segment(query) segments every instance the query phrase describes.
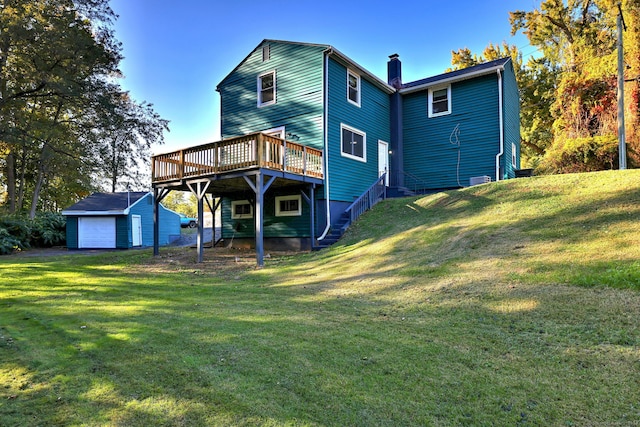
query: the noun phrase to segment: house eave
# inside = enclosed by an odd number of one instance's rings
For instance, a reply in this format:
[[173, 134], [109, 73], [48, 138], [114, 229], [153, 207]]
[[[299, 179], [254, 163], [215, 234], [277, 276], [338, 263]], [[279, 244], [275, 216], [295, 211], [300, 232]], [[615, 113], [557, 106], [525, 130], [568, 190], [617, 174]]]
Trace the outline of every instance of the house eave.
[[394, 93], [396, 89], [355, 62], [332, 46], [330, 46], [325, 52], [327, 55], [335, 57], [338, 61], [357, 72], [361, 75], [366, 76], [368, 80], [375, 84], [379, 88], [390, 94]]
[[481, 76], [494, 74], [498, 71], [505, 71], [505, 64], [501, 64], [493, 67], [459, 75], [448, 77], [446, 77], [416, 86], [408, 87], [400, 89], [399, 93], [403, 95], [426, 90], [430, 88], [446, 85], [470, 79], [476, 78]]

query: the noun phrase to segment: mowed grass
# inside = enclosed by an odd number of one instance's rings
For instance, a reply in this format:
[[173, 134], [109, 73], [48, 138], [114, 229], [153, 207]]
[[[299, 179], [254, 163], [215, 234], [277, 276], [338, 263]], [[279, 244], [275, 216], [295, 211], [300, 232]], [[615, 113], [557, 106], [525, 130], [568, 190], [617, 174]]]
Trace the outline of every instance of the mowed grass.
[[155, 259], [149, 250], [52, 257], [0, 257], [0, 425], [5, 426], [298, 426], [547, 425], [551, 426], [640, 425], [640, 171], [616, 171], [514, 180], [421, 197], [385, 201], [363, 216], [339, 243], [322, 252], [292, 255], [271, 254], [264, 269], [255, 269], [253, 253], [205, 250], [205, 263], [197, 264], [194, 249], [163, 249]]

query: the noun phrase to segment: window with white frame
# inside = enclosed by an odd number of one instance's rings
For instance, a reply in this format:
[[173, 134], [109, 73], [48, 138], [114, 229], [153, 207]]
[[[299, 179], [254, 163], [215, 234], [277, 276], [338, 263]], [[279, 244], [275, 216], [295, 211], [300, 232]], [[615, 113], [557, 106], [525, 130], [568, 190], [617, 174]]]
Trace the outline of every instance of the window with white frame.
[[353, 158], [353, 159], [366, 162], [366, 133], [360, 131], [356, 129], [343, 124], [341, 124], [341, 153], [343, 156]]
[[512, 163], [513, 167], [517, 167], [517, 148], [515, 144], [513, 142], [512, 145]]
[[274, 104], [276, 103], [276, 71], [269, 71], [271, 72], [264, 73], [258, 76], [257, 89], [258, 103], [258, 107]]
[[428, 117], [434, 117], [449, 114], [451, 113], [451, 86], [435, 88], [430, 88], [428, 91]]
[[291, 195], [289, 196], [279, 196], [275, 198], [276, 205], [275, 208], [275, 212], [276, 216], [299, 216], [302, 214], [301, 197], [300, 195]]
[[239, 201], [231, 201], [231, 219], [240, 219], [253, 218], [253, 206], [249, 201], [245, 200]]
[[347, 70], [347, 97], [348, 101], [359, 107], [360, 105], [360, 76], [356, 74], [349, 70]]

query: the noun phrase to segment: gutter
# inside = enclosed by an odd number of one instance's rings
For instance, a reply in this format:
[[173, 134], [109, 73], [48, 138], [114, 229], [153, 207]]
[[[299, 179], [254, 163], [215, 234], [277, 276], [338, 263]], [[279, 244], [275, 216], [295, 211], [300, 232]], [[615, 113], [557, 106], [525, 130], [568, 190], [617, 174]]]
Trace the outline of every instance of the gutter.
[[504, 129], [503, 106], [503, 99], [502, 78], [501, 69], [497, 69], [498, 83], [499, 110], [499, 129], [500, 149], [496, 157], [496, 181], [500, 181], [500, 158], [504, 153]]
[[329, 158], [328, 135], [328, 64], [329, 55], [330, 55], [334, 49], [330, 48], [324, 51], [324, 68], [323, 72], [324, 76], [323, 89], [323, 123], [324, 167], [324, 184], [326, 204], [326, 225], [325, 229], [317, 239], [319, 241], [323, 240], [327, 235], [330, 229], [331, 224], [329, 180]]

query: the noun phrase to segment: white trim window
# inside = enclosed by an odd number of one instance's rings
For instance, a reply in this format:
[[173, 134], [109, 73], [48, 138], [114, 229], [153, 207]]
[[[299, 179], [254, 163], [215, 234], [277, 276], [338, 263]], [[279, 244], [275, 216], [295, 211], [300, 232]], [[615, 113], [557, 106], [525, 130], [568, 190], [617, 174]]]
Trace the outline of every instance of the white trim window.
[[515, 144], [516, 143], [512, 143], [512, 164], [514, 168], [517, 167], [517, 148]]
[[360, 107], [361, 103], [361, 89], [361, 81], [360, 76], [356, 74], [350, 70], [347, 70], [347, 98], [349, 102], [359, 107]]
[[275, 216], [301, 216], [302, 214], [301, 195], [291, 195], [289, 196], [277, 196], [275, 199]]
[[281, 139], [285, 139], [285, 126], [281, 126], [279, 127], [273, 128], [266, 130], [261, 131], [261, 132], [270, 136], [276, 137]]
[[429, 88], [428, 93], [428, 117], [436, 117], [449, 114], [451, 113], [451, 86], [450, 85], [442, 87]]
[[342, 156], [351, 158], [359, 161], [366, 162], [366, 133], [354, 128], [341, 124], [341, 154]]
[[245, 200], [241, 200], [237, 201], [231, 201], [231, 219], [244, 219], [253, 218], [253, 206], [249, 201]]
[[261, 107], [277, 103], [276, 102], [276, 74], [275, 70], [273, 70], [259, 75], [257, 79], [257, 103], [258, 107]]

